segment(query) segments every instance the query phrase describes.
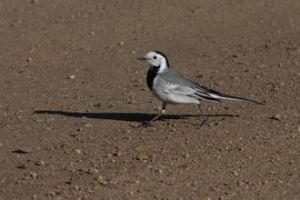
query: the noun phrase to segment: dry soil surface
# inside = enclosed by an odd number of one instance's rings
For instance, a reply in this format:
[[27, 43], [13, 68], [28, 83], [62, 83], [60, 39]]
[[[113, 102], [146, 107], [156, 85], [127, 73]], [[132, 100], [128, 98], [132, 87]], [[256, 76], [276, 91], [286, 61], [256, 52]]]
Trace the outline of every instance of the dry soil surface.
[[[113, 1], [81, 0], [1, 0], [0, 5], [0, 190], [0, 200], [29, 199], [182, 199], [289, 199], [300, 199], [299, 154], [300, 112], [300, 0], [242, 0], [222, 1], [218, 0], [160, 1], [117, 0]], [[203, 103], [203, 108], [208, 121], [201, 126], [202, 119], [197, 115], [197, 105], [172, 105], [168, 107], [168, 115], [148, 127], [141, 126], [142, 122], [148, 120], [159, 111], [160, 102], [154, 98], [144, 82], [148, 66], [135, 60], [149, 50], [160, 50], [167, 54], [173, 68], [200, 83], [224, 93], [252, 98], [264, 102], [264, 106], [235, 102]]]

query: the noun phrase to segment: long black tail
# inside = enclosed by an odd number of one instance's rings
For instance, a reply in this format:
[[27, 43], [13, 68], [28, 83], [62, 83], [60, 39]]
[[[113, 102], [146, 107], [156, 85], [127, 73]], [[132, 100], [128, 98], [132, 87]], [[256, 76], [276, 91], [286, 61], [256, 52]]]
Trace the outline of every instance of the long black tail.
[[209, 96], [210, 96], [216, 99], [221, 100], [229, 100], [240, 101], [244, 101], [254, 103], [259, 105], [263, 105], [263, 103], [250, 99], [242, 97], [233, 96], [225, 94], [222, 94], [218, 92], [213, 90], [209, 90]]
[[263, 105], [263, 103], [250, 99], [242, 97], [227, 95], [228, 94], [223, 94], [217, 91], [210, 89], [207, 88], [203, 86], [196, 88], [196, 92], [194, 94], [199, 97], [201, 98], [199, 99], [205, 99], [211, 101], [215, 101], [217, 102], [223, 100], [229, 100], [240, 101], [244, 101], [254, 103], [259, 105]]
[[231, 100], [244, 101], [254, 103], [259, 105], [263, 105], [263, 103], [250, 99], [242, 97], [233, 96], [229, 95], [227, 95], [221, 94], [223, 95], [219, 98], [226, 100]]

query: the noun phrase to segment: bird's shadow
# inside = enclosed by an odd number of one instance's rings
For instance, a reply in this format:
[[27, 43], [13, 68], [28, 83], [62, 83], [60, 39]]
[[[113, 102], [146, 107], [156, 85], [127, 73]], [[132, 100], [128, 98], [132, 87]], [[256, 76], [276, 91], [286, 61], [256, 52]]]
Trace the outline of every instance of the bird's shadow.
[[[143, 122], [151, 120], [157, 114], [152, 114], [133, 112], [96, 112], [98, 113], [92, 112], [71, 112], [56, 110], [37, 110], [33, 112], [36, 114], [58, 115], [67, 116], [65, 117], [90, 118], [94, 119], [113, 120], [120, 121], [139, 122]], [[164, 120], [171, 119], [176, 120], [181, 119], [185, 119], [189, 117], [201, 117], [197, 114], [183, 114], [179, 115], [179, 114], [175, 115], [171, 114], [166, 114], [168, 115], [164, 115], [158, 120]], [[210, 118], [211, 117], [238, 117], [238, 115], [224, 114], [214, 114], [210, 115], [203, 115], [202, 117]]]

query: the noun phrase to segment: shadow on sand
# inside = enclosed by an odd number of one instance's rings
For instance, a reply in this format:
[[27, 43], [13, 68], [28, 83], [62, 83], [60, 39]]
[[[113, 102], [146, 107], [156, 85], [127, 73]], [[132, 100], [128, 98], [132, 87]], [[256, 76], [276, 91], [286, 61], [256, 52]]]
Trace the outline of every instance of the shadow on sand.
[[[110, 120], [122, 121], [137, 122], [144, 122], [152, 119], [156, 114], [139, 113], [127, 112], [121, 113], [123, 112], [100, 112], [96, 113], [86, 112], [71, 112], [55, 110], [37, 110], [33, 113], [37, 114], [60, 115], [68, 117], [72, 117], [83, 118], [81, 117], [97, 119]], [[201, 117], [197, 114], [192, 114], [172, 115], [166, 114], [161, 117], [160, 120], [171, 119], [177, 120], [180, 119], [185, 119], [189, 117]], [[203, 116], [207, 118], [216, 117], [238, 117], [238, 115], [222, 114], [215, 114], [211, 115], [205, 115]]]

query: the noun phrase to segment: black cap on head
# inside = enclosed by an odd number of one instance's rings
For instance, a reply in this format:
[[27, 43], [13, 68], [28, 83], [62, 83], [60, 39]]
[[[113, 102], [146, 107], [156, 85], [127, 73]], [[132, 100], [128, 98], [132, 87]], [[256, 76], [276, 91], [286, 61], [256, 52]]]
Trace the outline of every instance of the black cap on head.
[[165, 57], [166, 61], [168, 67], [170, 67], [170, 63], [169, 65], [168, 57], [162, 52], [157, 50], [153, 52], [157, 52], [156, 53], [161, 55], [164, 57]]

